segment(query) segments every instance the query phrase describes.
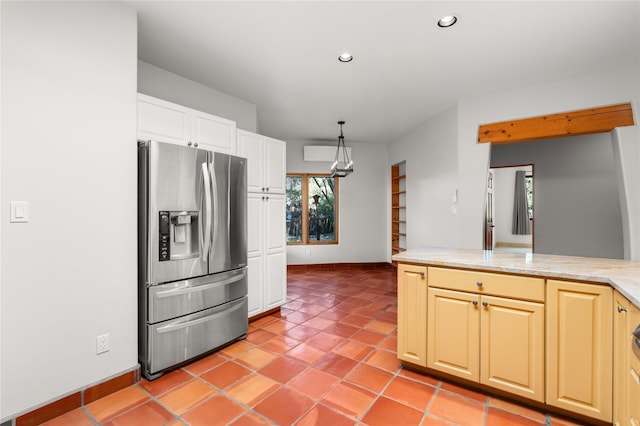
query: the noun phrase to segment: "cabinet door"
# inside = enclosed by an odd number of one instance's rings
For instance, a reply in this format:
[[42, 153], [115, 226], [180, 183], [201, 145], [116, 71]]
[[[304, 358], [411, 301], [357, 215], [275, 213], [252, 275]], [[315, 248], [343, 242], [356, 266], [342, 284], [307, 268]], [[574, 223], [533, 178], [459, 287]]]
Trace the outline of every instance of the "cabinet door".
[[137, 135], [138, 139], [147, 140], [152, 140], [183, 145], [186, 145], [190, 136], [190, 124], [188, 109], [179, 105], [144, 95], [138, 93], [137, 108]]
[[198, 148], [229, 154], [235, 154], [236, 140], [236, 122], [195, 110], [191, 110], [192, 114], [192, 124], [191, 141], [198, 144]]
[[544, 403], [544, 304], [496, 297], [481, 296], [481, 339], [480, 348], [481, 372], [480, 383]]
[[627, 327], [627, 337], [626, 350], [629, 357], [629, 364], [626, 373], [627, 387], [626, 400], [628, 408], [628, 424], [635, 426], [640, 426], [640, 352], [637, 354], [630, 348], [633, 343], [632, 334], [638, 325], [640, 325], [640, 310], [633, 305], [629, 304]]
[[263, 165], [264, 161], [263, 154], [263, 149], [264, 145], [262, 142], [263, 137], [254, 133], [238, 130], [237, 135], [237, 152], [239, 156], [244, 157], [248, 159], [247, 175], [248, 189], [249, 192], [262, 192], [264, 187], [263, 182]]
[[264, 137], [265, 167], [264, 165], [264, 182], [266, 190], [270, 193], [285, 193], [286, 159], [286, 144], [282, 141], [266, 137]]
[[285, 251], [286, 237], [285, 233], [286, 229], [286, 224], [285, 211], [286, 207], [284, 195], [276, 194], [270, 194], [265, 196], [266, 208], [266, 216], [265, 228], [266, 246], [265, 248], [267, 253], [271, 253], [275, 251]]
[[264, 276], [265, 273], [264, 268], [264, 260], [262, 256], [255, 257], [249, 257], [247, 263], [248, 261], [248, 317], [251, 317], [264, 311]]
[[630, 304], [619, 292], [614, 291], [614, 302], [613, 306], [614, 330], [613, 381], [614, 385], [613, 396], [613, 421], [615, 425], [629, 425], [630, 412], [628, 404], [629, 388], [629, 384], [628, 376], [630, 365], [630, 337], [627, 333], [629, 328], [628, 324]]
[[608, 422], [612, 422], [612, 359], [613, 349], [612, 344], [613, 316], [611, 311], [612, 301], [612, 288], [607, 285], [599, 285], [553, 280], [547, 280], [547, 404]]
[[266, 276], [264, 284], [265, 294], [265, 311], [279, 306], [286, 302], [287, 283], [286, 282], [286, 251], [280, 251], [273, 253], [269, 253], [265, 256], [266, 260]]
[[425, 367], [426, 362], [427, 314], [427, 287], [426, 266], [398, 264], [398, 318], [397, 355], [399, 359]]
[[253, 257], [262, 255], [264, 246], [264, 233], [265, 231], [263, 222], [266, 202], [265, 204], [264, 196], [259, 194], [249, 193], [247, 199], [247, 248], [249, 257]]
[[427, 366], [436, 370], [474, 381], [479, 381], [480, 320], [479, 303], [480, 296], [474, 294], [433, 288], [428, 289], [428, 337]]

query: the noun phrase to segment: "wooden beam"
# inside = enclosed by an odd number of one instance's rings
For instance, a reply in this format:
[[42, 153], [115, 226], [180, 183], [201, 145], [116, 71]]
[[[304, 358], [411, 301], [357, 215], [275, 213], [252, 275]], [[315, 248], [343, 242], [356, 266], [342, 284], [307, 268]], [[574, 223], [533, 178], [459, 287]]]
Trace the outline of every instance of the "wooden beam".
[[481, 125], [478, 132], [478, 142], [500, 144], [521, 142], [540, 139], [554, 138], [585, 134], [609, 132], [617, 127], [634, 125], [633, 112], [630, 103], [618, 105], [588, 109], [496, 123]]

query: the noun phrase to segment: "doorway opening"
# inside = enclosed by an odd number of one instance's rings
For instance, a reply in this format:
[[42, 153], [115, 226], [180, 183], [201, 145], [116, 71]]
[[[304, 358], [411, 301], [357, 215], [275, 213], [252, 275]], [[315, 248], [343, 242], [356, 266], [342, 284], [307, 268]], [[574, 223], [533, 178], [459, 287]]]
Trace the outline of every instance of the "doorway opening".
[[534, 252], [534, 169], [533, 164], [511, 166], [495, 167], [489, 170], [487, 181], [487, 192], [485, 210], [484, 239], [483, 249], [515, 252], [530, 253]]

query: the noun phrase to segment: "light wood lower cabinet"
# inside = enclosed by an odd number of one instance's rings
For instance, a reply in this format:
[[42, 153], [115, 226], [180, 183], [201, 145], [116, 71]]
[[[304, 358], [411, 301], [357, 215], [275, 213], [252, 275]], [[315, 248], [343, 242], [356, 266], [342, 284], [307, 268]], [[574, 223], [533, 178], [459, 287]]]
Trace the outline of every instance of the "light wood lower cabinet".
[[427, 313], [427, 267], [423, 266], [400, 264], [398, 268], [398, 342], [397, 355], [399, 359], [424, 367], [426, 366]]
[[544, 305], [539, 303], [429, 287], [428, 296], [428, 335], [427, 367], [460, 377], [541, 402], [544, 402]]
[[614, 328], [614, 394], [613, 421], [615, 425], [626, 426], [640, 426], [640, 355], [635, 354], [633, 348], [633, 338], [632, 333], [640, 323], [640, 310], [633, 305], [621, 294], [615, 291], [613, 308]]
[[613, 318], [611, 312], [613, 289], [608, 286], [556, 280], [547, 280], [547, 299], [546, 303], [547, 319], [547, 371], [546, 384], [547, 404], [608, 422], [612, 422], [612, 390]]

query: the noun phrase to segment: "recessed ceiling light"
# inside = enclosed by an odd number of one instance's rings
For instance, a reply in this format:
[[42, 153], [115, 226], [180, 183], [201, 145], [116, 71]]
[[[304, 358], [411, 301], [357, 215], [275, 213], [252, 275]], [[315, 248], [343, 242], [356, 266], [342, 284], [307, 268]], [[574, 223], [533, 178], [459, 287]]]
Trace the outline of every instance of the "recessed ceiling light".
[[338, 60], [341, 62], [349, 62], [353, 60], [355, 58], [349, 53], [346, 52], [339, 55]]
[[448, 15], [443, 17], [438, 21], [437, 25], [442, 28], [445, 28], [453, 26], [457, 21], [459, 19], [454, 15]]

